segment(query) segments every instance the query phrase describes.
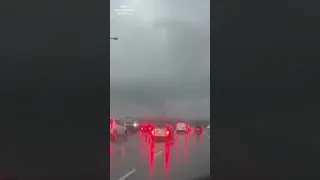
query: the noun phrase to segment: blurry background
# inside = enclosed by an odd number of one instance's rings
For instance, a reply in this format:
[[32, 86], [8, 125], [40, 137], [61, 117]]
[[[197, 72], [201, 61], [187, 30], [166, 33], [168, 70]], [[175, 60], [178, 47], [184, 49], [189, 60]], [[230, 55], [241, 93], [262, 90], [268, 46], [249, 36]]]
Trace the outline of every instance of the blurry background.
[[209, 49], [210, 45], [210, 13], [209, 0], [205, 0], [200, 2], [195, 0], [147, 0], [111, 0], [111, 13], [110, 32], [111, 36], [118, 36], [119, 40], [110, 42], [111, 66], [111, 83], [111, 96], [111, 114], [119, 119], [127, 116], [136, 117], [157, 117], [162, 116], [164, 111], [165, 116], [169, 118], [198, 119], [209, 119], [210, 115], [210, 53]]

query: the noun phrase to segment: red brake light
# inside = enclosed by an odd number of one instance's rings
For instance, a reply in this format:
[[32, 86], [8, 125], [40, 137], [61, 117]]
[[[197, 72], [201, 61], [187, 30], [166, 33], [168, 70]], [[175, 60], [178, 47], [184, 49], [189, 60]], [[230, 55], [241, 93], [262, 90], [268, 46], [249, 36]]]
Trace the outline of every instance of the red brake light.
[[153, 130], [155, 128], [151, 125], [148, 125], [148, 130]]
[[166, 135], [169, 135], [170, 132], [168, 131], [170, 130], [166, 130]]
[[203, 130], [202, 126], [197, 126], [199, 127], [195, 127], [195, 129], [198, 129], [202, 131]]
[[110, 117], [110, 129], [111, 129], [113, 125], [114, 119]]
[[153, 129], [151, 132], [151, 133], [153, 136], [155, 132], [154, 131]]

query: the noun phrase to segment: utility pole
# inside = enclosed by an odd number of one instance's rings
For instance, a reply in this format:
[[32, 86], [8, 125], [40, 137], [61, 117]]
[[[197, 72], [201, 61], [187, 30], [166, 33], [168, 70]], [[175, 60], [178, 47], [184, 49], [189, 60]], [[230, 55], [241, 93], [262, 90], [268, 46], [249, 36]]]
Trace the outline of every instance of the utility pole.
[[165, 102], [163, 98], [161, 102], [162, 115], [162, 119], [166, 118], [165, 117]]

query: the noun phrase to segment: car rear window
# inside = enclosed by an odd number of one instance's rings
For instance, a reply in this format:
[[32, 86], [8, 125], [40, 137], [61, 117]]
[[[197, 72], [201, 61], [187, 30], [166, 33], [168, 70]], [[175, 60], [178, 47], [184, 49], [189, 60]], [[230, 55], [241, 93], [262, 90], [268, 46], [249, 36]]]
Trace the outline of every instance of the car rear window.
[[168, 126], [166, 125], [157, 125], [154, 127], [159, 128], [166, 128]]
[[123, 126], [125, 124], [120, 120], [114, 120], [115, 124]]

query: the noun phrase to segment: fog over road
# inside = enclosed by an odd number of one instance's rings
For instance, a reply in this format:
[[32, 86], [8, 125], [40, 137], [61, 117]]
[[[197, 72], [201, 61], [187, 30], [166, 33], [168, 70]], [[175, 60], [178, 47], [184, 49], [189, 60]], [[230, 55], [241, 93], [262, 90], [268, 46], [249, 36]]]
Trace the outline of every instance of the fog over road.
[[[110, 23], [111, 31], [111, 35], [119, 37], [118, 41], [110, 41], [111, 64], [111, 91], [110, 95], [111, 99], [111, 115], [121, 118], [127, 116], [162, 116], [162, 111], [165, 111], [165, 116], [173, 118], [190, 118], [209, 119], [210, 115], [210, 52], [209, 1], [205, 0], [200, 3], [194, 0], [160, 1], [144, 1], [122, 0], [119, 1], [111, 0], [111, 18]], [[127, 15], [119, 15], [118, 9], [124, 9], [133, 10]]]

